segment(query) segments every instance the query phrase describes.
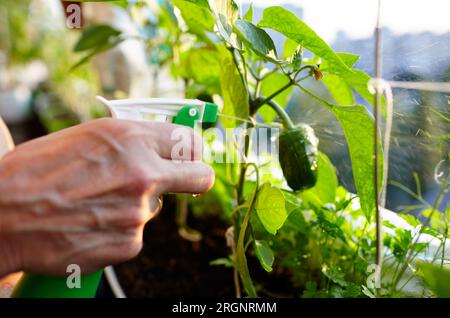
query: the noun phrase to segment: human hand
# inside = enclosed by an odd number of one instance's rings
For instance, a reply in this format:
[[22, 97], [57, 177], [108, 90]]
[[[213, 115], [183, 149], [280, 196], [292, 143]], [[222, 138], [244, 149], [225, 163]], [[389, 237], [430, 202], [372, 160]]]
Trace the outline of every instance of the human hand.
[[[201, 193], [208, 191], [214, 182], [214, 172], [207, 164], [190, 160], [199, 159], [201, 140], [193, 134], [193, 129], [166, 123], [125, 121], [113, 119], [101, 119], [64, 130], [20, 145], [0, 160], [0, 277], [8, 273], [21, 270], [33, 273], [52, 275], [64, 275], [69, 264], [78, 264], [83, 273], [89, 273], [108, 265], [127, 260], [137, 255], [142, 245], [142, 234], [144, 226], [155, 214], [158, 209], [158, 197], [166, 192]], [[192, 152], [186, 161], [176, 162], [171, 160], [173, 147], [181, 142], [171, 138], [176, 130], [181, 130], [190, 137], [182, 139], [182, 147]]]

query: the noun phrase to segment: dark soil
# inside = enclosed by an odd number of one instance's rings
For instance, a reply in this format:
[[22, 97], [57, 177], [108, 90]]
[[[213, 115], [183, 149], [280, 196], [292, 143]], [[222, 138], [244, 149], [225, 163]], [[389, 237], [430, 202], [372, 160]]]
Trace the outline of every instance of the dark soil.
[[221, 266], [212, 266], [208, 263], [215, 259], [225, 257], [229, 254], [224, 235], [226, 230], [226, 224], [217, 217], [210, 216], [206, 218], [189, 220], [189, 225], [202, 233], [203, 239], [199, 242], [190, 242], [180, 237], [175, 222], [175, 209], [173, 198], [169, 197], [164, 199], [164, 207], [159, 216], [146, 226], [144, 236], [144, 246], [139, 256], [128, 262], [115, 267], [119, 279], [125, 292], [128, 297], [234, 297], [233, 275], [232, 269]]

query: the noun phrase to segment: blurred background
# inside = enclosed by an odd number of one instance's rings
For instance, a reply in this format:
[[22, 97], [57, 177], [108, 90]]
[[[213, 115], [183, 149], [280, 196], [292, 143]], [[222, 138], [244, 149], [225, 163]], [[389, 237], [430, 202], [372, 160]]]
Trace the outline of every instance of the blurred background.
[[[0, 0], [0, 114], [12, 132], [15, 142], [19, 143], [90, 119], [109, 115], [95, 100], [96, 94], [117, 98], [183, 96], [183, 82], [172, 78], [169, 67], [163, 63], [166, 48], [162, 45], [149, 47], [137, 38], [142, 32], [133, 21], [144, 19], [153, 20], [152, 12], [129, 12], [119, 5], [84, 3], [82, 25], [107, 23], [128, 34], [130, 38], [116, 47], [95, 57], [92, 61], [74, 69], [72, 68], [82, 57], [72, 50], [81, 33], [80, 29], [68, 27], [61, 0], [24, 0], [16, 1]], [[390, 157], [389, 180], [416, 191], [416, 182], [420, 183], [424, 198], [432, 203], [439, 188], [435, 180], [436, 172], [448, 170], [450, 124], [447, 119], [450, 115], [449, 93], [433, 93], [416, 90], [394, 89], [394, 117]], [[383, 9], [383, 76], [386, 80], [450, 82], [450, 23], [448, 19], [450, 4], [448, 0], [398, 0], [388, 1]], [[281, 4], [302, 18], [337, 51], [343, 51], [362, 55], [356, 66], [373, 76], [374, 52], [373, 30], [375, 22], [377, 0], [341, 0], [267, 1], [252, 1], [255, 20], [259, 20], [265, 6]], [[287, 105], [296, 122], [303, 121], [313, 126], [320, 139], [320, 148], [328, 154], [338, 171], [340, 183], [354, 192], [351, 168], [344, 137], [334, 118], [314, 101], [296, 90]], [[390, 184], [387, 193], [387, 207], [395, 211], [400, 211], [416, 203], [416, 199], [395, 184]], [[243, 13], [247, 10], [251, 1], [239, 1]], [[315, 87], [317, 94], [327, 95], [326, 90]], [[274, 35], [277, 46], [282, 46], [281, 37]], [[149, 0], [150, 8], [163, 1]], [[158, 32], [148, 27], [146, 33]], [[361, 98], [357, 103], [365, 103]]]

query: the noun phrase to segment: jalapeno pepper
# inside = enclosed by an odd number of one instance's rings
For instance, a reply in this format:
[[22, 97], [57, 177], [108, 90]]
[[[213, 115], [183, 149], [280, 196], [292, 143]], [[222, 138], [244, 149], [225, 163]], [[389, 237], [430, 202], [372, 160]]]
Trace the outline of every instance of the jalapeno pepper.
[[279, 160], [285, 178], [289, 186], [295, 191], [308, 189], [315, 185], [317, 178], [317, 167], [318, 145], [318, 140], [314, 133], [313, 129], [308, 125], [304, 124], [300, 124], [294, 128], [286, 129], [281, 132], [279, 136]]

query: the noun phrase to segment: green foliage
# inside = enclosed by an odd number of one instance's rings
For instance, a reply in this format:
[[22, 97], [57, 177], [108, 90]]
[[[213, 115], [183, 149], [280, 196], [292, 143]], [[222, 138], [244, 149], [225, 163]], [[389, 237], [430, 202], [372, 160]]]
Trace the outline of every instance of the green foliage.
[[[360, 200], [362, 208], [365, 212], [368, 219], [370, 218], [374, 209], [374, 205], [375, 189], [372, 181], [374, 174], [375, 166], [373, 158], [374, 132], [374, 122], [372, 117], [365, 107], [361, 105], [343, 106], [331, 104], [320, 98], [318, 98], [310, 92], [302, 88], [305, 92], [309, 94], [328, 108], [337, 118], [342, 128], [346, 138], [352, 163], [352, 168], [355, 184]], [[381, 155], [379, 159], [380, 171], [382, 171], [383, 160]], [[380, 149], [379, 153], [382, 154], [381, 143], [379, 145]]]
[[450, 298], [450, 283], [449, 285], [450, 277], [450, 270], [442, 268], [442, 267], [427, 263], [421, 263], [417, 265], [422, 273], [423, 278], [425, 282], [438, 297], [446, 298]]
[[255, 240], [254, 243], [255, 254], [263, 267], [267, 272], [271, 272], [272, 271], [272, 267], [274, 260], [274, 254], [270, 247], [268, 242], [263, 240]]
[[252, 22], [253, 20], [253, 4], [251, 3], [249, 8], [247, 12], [245, 13], [244, 18], [247, 21]]
[[334, 74], [329, 73], [325, 74], [322, 80], [324, 84], [328, 89], [336, 102], [336, 103], [344, 105], [350, 105], [354, 104], [354, 98], [353, 93], [351, 88], [344, 79], [339, 76]]
[[[224, 105], [223, 112], [224, 114], [240, 118], [247, 118], [249, 114], [249, 99], [247, 91], [237, 69], [236, 68], [234, 63], [232, 54], [226, 49], [222, 47], [218, 49], [220, 58], [220, 80], [222, 96]], [[235, 120], [223, 118], [222, 120], [224, 127], [235, 127], [239, 124]]]
[[210, 10], [209, 3], [205, 0], [193, 0], [189, 1], [181, 0], [173, 0], [175, 5], [177, 6], [180, 11], [185, 22], [191, 32], [198, 35], [203, 35], [205, 31], [212, 32], [215, 24], [215, 20]]
[[181, 62], [176, 69], [177, 74], [186, 79], [190, 79], [203, 86], [211, 94], [220, 93], [221, 89], [221, 82], [219, 76], [221, 71], [220, 58], [219, 53], [215, 47], [202, 47], [198, 48], [195, 48], [189, 51], [185, 52], [181, 55]]
[[[212, 163], [216, 173], [216, 183], [210, 193], [190, 201], [192, 211], [197, 215], [208, 213], [218, 214], [232, 226], [233, 238], [228, 240], [231, 255], [212, 261], [212, 265], [234, 266], [247, 296], [254, 297], [265, 288], [263, 280], [254, 283], [249, 266], [255, 263], [246, 261], [250, 257], [256, 258], [267, 276], [282, 273], [287, 277], [296, 297], [377, 297], [377, 292], [369, 283], [377, 250], [374, 221], [375, 195], [374, 136], [375, 130], [373, 117], [364, 105], [355, 105], [355, 92], [373, 106], [374, 98], [368, 87], [370, 76], [354, 67], [360, 56], [344, 52], [336, 52], [306, 24], [292, 13], [281, 7], [269, 7], [264, 10], [262, 21], [254, 22], [252, 5], [242, 18], [235, 2], [231, 0], [173, 0], [163, 4], [157, 13], [158, 21], [150, 23], [144, 37], [151, 57], [158, 48], [164, 48], [164, 56], [151, 59], [158, 67], [169, 65], [173, 75], [184, 80], [186, 84], [186, 96], [194, 98], [204, 96], [221, 100], [223, 104], [222, 114], [240, 119], [262, 119], [267, 126], [280, 127], [273, 122], [279, 117], [283, 129], [295, 127], [285, 109], [296, 87], [320, 103], [336, 117], [344, 133], [348, 146], [357, 195], [350, 193], [338, 184], [337, 172], [325, 153], [320, 153], [317, 159], [318, 172], [316, 185], [306, 190], [294, 192], [281, 187], [284, 181], [279, 177], [280, 167], [272, 162], [260, 163], [250, 161], [251, 155], [246, 151], [244, 163]], [[415, 231], [387, 221], [383, 224], [385, 231], [384, 250], [387, 254], [385, 270], [392, 278], [385, 280], [381, 295], [394, 296], [404, 295], [400, 281], [405, 277], [406, 269], [415, 269], [415, 256], [426, 253], [430, 245], [416, 241]], [[84, 32], [74, 50], [87, 52], [87, 58], [116, 44], [125, 38], [121, 33], [107, 26], [93, 26]], [[440, 242], [448, 235], [448, 215], [437, 212], [428, 205], [423, 212], [429, 219], [430, 227], [420, 230]], [[437, 296], [447, 295], [438, 278], [449, 275], [443, 270], [419, 265], [425, 281]], [[283, 51], [277, 53], [273, 40], [265, 29], [272, 29], [285, 37]], [[319, 84], [325, 86], [335, 102], [330, 102], [312, 93]], [[221, 123], [224, 128], [242, 125], [242, 121], [223, 116]], [[410, 227], [419, 228], [420, 222], [412, 216], [401, 216]], [[316, 79], [307, 90], [301, 82], [307, 78]], [[379, 143], [379, 171], [383, 171], [382, 150]], [[233, 141], [227, 141], [221, 146], [225, 149], [234, 149]], [[263, 166], [273, 172], [263, 176], [260, 172]], [[305, 50], [315, 55], [308, 59], [303, 56]], [[181, 16], [174, 14], [173, 6], [179, 9]], [[293, 150], [283, 155], [294, 155]], [[439, 251], [446, 245], [441, 243]], [[212, 148], [212, 142], [205, 145]]]
[[87, 51], [87, 54], [77, 63], [73, 66], [73, 70], [74, 69], [87, 62], [94, 56], [100, 53], [108, 50], [114, 47], [124, 40], [121, 36], [121, 32], [115, 29], [108, 25], [94, 25], [85, 29], [77, 43], [75, 44], [74, 49], [75, 52], [82, 52]]
[[299, 193], [299, 195], [305, 202], [309, 202], [317, 206], [321, 206], [327, 203], [334, 203], [336, 196], [336, 191], [338, 184], [338, 182], [335, 169], [326, 155], [321, 152], [318, 157], [318, 177], [315, 186], [309, 189]]
[[244, 20], [238, 19], [234, 22], [235, 30], [239, 38], [247, 44], [255, 53], [264, 58], [267, 57], [272, 59], [276, 59], [276, 51], [274, 43], [270, 36], [262, 29], [257, 27], [250, 22]]
[[120, 35], [122, 33], [108, 25], [94, 25], [87, 28], [83, 31], [82, 35], [79, 40], [76, 44], [74, 48], [74, 52], [79, 52], [88, 50], [95, 49], [104, 45]]
[[[284, 74], [275, 72], [270, 74], [263, 79], [261, 83], [261, 94], [264, 96], [269, 96], [273, 94], [285, 86], [290, 82], [290, 78]], [[275, 101], [283, 107], [286, 106], [290, 96], [292, 94], [294, 87], [292, 86], [285, 90], [274, 98], [274, 102]], [[259, 113], [263, 118], [267, 122], [272, 122], [277, 116], [276, 112], [269, 107], [261, 107]]]
[[255, 207], [255, 209], [260, 220], [265, 229], [271, 234], [275, 235], [277, 231], [284, 223], [288, 216], [286, 209], [284, 196], [280, 189], [274, 187], [269, 184], [264, 184], [259, 191]]
[[329, 63], [333, 63], [334, 67], [343, 73], [349, 72], [350, 71], [348, 67], [338, 55], [308, 26], [289, 11], [281, 7], [270, 7], [265, 9], [263, 15], [263, 19], [257, 24], [261, 27], [270, 28], [277, 31], [321, 57], [328, 61]]

